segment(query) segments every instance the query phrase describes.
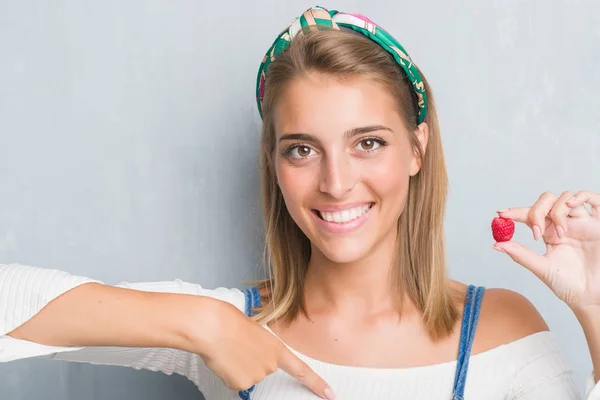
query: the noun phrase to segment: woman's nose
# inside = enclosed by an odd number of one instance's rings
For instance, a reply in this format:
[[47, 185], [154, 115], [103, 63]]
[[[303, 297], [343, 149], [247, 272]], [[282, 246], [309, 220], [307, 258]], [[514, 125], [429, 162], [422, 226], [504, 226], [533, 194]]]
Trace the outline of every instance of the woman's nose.
[[341, 199], [354, 188], [358, 179], [358, 175], [348, 155], [342, 154], [330, 156], [323, 159], [321, 170], [319, 186], [319, 190], [337, 199]]

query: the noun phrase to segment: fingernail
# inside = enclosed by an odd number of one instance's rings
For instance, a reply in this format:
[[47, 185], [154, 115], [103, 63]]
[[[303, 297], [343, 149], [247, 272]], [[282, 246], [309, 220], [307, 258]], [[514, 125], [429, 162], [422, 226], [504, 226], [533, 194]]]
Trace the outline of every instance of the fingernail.
[[507, 209], [501, 209], [503, 210], [498, 210], [497, 213], [504, 213], [510, 211]]
[[541, 237], [542, 236], [541, 231], [539, 227], [540, 226], [535, 225], [534, 224], [533, 229], [534, 240], [538, 241]]
[[563, 238], [565, 235], [564, 229], [560, 226], [559, 225], [556, 229], [558, 237], [561, 238]]
[[574, 196], [567, 201], [567, 203], [571, 203], [576, 201], [577, 196], [576, 195]]
[[335, 395], [332, 389], [328, 387], [329, 388], [325, 388], [324, 393], [327, 399], [332, 400], [333, 400], [335, 399]]

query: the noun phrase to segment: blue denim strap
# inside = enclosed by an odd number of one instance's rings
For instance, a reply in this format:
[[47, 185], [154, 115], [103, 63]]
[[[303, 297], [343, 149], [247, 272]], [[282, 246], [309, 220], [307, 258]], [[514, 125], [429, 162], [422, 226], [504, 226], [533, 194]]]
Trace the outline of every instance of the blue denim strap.
[[[259, 291], [255, 286], [251, 288], [247, 288], [243, 290], [244, 295], [245, 299], [245, 314], [249, 317], [253, 316], [256, 308], [261, 306], [261, 299]], [[250, 394], [255, 388], [254, 384], [252, 387], [246, 390], [239, 391], [238, 395], [241, 400], [250, 400]]]
[[254, 309], [255, 309], [261, 306], [261, 299], [259, 291], [256, 287], [249, 288], [243, 289], [243, 291], [245, 298], [245, 314], [250, 317], [254, 315]]
[[252, 387], [247, 390], [239, 391], [238, 394], [241, 400], [249, 400], [251, 399], [250, 395], [253, 390], [254, 390], [255, 386], [253, 385]]
[[482, 297], [485, 290], [483, 287], [477, 287], [470, 285], [467, 290], [465, 300], [461, 331], [459, 351], [457, 361], [454, 384], [452, 395], [452, 400], [463, 400], [468, 368], [468, 365], [477, 324], [480, 310]]

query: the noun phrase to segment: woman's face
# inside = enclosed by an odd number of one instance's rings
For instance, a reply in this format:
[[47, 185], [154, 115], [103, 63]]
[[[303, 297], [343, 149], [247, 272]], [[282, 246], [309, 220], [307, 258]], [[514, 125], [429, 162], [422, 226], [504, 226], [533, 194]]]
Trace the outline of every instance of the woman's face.
[[[379, 244], [396, 235], [397, 221], [406, 201], [410, 176], [418, 172], [420, 163], [409, 143], [409, 134], [398, 112], [394, 98], [376, 83], [366, 78], [358, 78], [339, 82], [317, 73], [291, 81], [279, 98], [275, 112], [276, 150], [275, 164], [278, 183], [291, 216], [311, 242], [314, 251], [319, 251], [328, 259], [337, 263], [355, 262], [369, 255]], [[422, 123], [416, 133], [425, 148], [428, 128]]]

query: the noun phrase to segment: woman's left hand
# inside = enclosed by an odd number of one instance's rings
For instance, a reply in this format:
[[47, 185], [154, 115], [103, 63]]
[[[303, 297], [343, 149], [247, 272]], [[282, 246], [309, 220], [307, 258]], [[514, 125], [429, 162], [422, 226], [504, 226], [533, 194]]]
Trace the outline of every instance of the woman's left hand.
[[[558, 197], [551, 193], [543, 193], [532, 207], [514, 208], [497, 212], [500, 216], [525, 224], [530, 227], [536, 240], [543, 239], [546, 245], [546, 254], [540, 255], [526, 247], [513, 241], [495, 243], [493, 248], [506, 253], [515, 261], [527, 268], [537, 276], [562, 300], [574, 310], [600, 307], [600, 193], [582, 191], [575, 194], [571, 192], [564, 192]], [[591, 208], [591, 212], [583, 205], [587, 203]]]

